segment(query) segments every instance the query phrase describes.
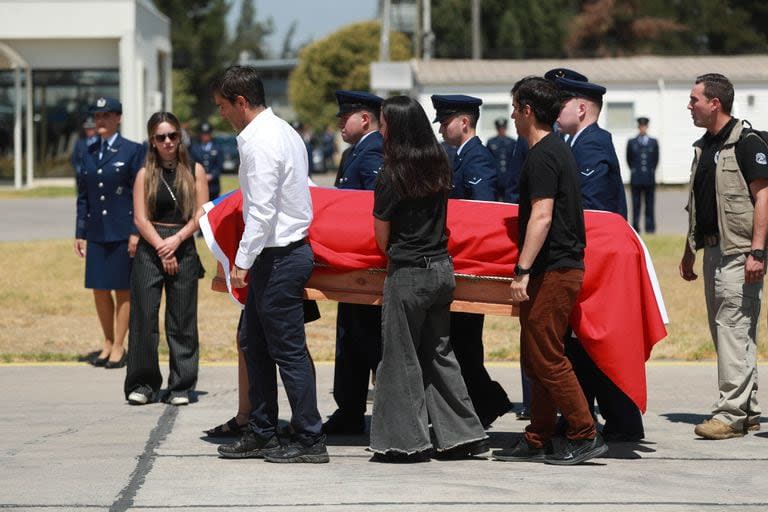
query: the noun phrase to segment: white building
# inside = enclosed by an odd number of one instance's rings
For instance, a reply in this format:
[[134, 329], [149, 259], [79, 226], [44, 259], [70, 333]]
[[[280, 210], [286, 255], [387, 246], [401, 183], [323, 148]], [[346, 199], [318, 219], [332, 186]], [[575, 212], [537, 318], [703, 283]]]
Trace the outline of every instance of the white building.
[[[33, 175], [70, 176], [72, 171], [67, 160], [90, 105], [100, 96], [115, 96], [123, 103], [122, 135], [138, 142], [145, 139], [145, 123], [150, 113], [171, 107], [171, 48], [169, 20], [148, 0], [0, 0], [0, 171], [6, 176], [9, 153], [13, 147], [21, 149], [22, 144], [3, 144], [3, 136], [18, 139], [23, 132], [23, 145], [32, 149], [35, 156], [27, 163], [28, 185]], [[13, 150], [17, 186], [21, 185], [19, 170], [21, 151]], [[22, 121], [19, 117], [22, 104], [29, 115]], [[32, 97], [33, 109], [25, 108]]]
[[[710, 72], [722, 73], [734, 83], [735, 91], [734, 116], [751, 121], [756, 128], [768, 129], [768, 55], [748, 56], [662, 57], [652, 56], [594, 59], [544, 60], [413, 60], [407, 63], [375, 64], [372, 69], [372, 89], [399, 90], [417, 97], [429, 116], [434, 113], [430, 98], [431, 94], [468, 94], [484, 99], [477, 133], [484, 141], [495, 134], [493, 120], [499, 117], [509, 118], [511, 111], [510, 89], [516, 81], [528, 75], [542, 75], [551, 68], [564, 67], [583, 73], [592, 82], [604, 85], [607, 89], [599, 122], [602, 127], [610, 131], [621, 163], [624, 180], [628, 181], [629, 173], [625, 160], [626, 141], [636, 134], [636, 118], [642, 116], [650, 118], [649, 134], [659, 139], [661, 159], [657, 173], [657, 182], [671, 184], [688, 182], [693, 151], [691, 145], [704, 131], [694, 126], [686, 108], [694, 79], [699, 75]], [[514, 135], [514, 125], [510, 121], [508, 131]]]

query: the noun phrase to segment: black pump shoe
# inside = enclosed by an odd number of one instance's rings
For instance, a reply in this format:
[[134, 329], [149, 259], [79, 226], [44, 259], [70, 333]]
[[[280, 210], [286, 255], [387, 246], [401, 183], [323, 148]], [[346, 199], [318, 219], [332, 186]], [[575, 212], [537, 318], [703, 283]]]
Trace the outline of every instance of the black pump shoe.
[[119, 361], [114, 362], [107, 360], [105, 364], [103, 365], [105, 369], [116, 369], [121, 368], [126, 366], [127, 360], [127, 351], [125, 351], [123, 355]]

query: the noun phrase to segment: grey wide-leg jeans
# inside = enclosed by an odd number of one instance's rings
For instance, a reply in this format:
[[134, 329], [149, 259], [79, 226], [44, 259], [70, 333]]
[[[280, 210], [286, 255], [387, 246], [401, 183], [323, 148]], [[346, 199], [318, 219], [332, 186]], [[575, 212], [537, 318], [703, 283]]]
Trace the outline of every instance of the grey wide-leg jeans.
[[487, 438], [472, 405], [449, 339], [450, 322], [449, 309], [455, 286], [452, 260], [444, 260], [427, 264], [426, 268], [390, 266], [385, 282], [382, 315], [382, 359], [378, 367], [370, 437], [370, 450], [381, 453], [394, 452], [410, 454], [433, 448], [428, 426], [431, 421], [435, 436], [436, 449], [441, 450]]

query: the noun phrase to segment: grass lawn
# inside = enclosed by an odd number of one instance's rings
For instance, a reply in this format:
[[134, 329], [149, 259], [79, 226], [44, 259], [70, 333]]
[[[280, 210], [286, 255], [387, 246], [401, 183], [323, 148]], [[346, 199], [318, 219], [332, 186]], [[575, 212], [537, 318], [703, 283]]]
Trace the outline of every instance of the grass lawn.
[[[83, 288], [83, 262], [73, 254], [70, 240], [57, 241], [0, 243], [0, 268], [7, 269], [0, 277], [0, 361], [26, 361], [71, 360], [100, 346], [100, 330], [96, 316], [91, 292]], [[696, 360], [713, 358], [714, 354], [706, 325], [702, 282], [686, 283], [678, 276], [677, 269], [683, 241], [682, 236], [654, 235], [646, 238], [661, 285], [670, 319], [667, 338], [656, 345], [653, 354], [654, 359], [673, 359]], [[208, 274], [200, 281], [199, 320], [202, 359], [206, 361], [235, 360], [234, 336], [239, 310], [227, 295], [210, 291], [210, 279], [215, 272], [214, 260], [200, 240], [198, 246]], [[519, 328], [517, 319], [487, 316], [484, 336], [487, 359], [504, 361], [517, 360], [519, 356]], [[320, 303], [322, 318], [307, 326], [308, 342], [316, 360], [332, 360], [334, 353], [335, 321], [335, 303]], [[760, 356], [766, 356], [764, 345], [766, 321], [764, 311], [760, 323]], [[165, 342], [161, 341], [161, 353], [167, 353]]]

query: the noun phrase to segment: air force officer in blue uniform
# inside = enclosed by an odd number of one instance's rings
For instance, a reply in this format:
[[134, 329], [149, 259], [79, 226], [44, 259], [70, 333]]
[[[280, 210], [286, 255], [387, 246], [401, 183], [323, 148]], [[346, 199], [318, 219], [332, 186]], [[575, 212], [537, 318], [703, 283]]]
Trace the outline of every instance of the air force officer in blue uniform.
[[[448, 145], [458, 148], [453, 161], [453, 188], [450, 198], [495, 201], [497, 197], [497, 161], [476, 135], [476, 127], [479, 116], [479, 109], [482, 99], [463, 95], [433, 95], [431, 99], [436, 112], [435, 122], [440, 123], [439, 132]], [[451, 341], [474, 408], [484, 427], [490, 426], [495, 419], [509, 411], [511, 404], [506, 393], [499, 384], [491, 379], [484, 366], [484, 355], [482, 337], [484, 315], [465, 313], [451, 313]]]
[[659, 159], [659, 148], [657, 140], [647, 135], [649, 120], [646, 116], [637, 119], [639, 134], [627, 142], [626, 159], [631, 171], [630, 183], [632, 194], [632, 225], [636, 231], [640, 232], [640, 221], [642, 198], [645, 202], [645, 232], [650, 233], [655, 233], [655, 214], [654, 210], [655, 198], [655, 174]]
[[[618, 158], [609, 133], [598, 126], [597, 121], [602, 105], [602, 98], [606, 91], [604, 87], [589, 82], [586, 76], [568, 69], [558, 68], [550, 71], [544, 76], [558, 85], [562, 93], [562, 105], [557, 124], [571, 146], [580, 174], [583, 208], [615, 212], [627, 218], [626, 199], [620, 173]], [[602, 434], [606, 441], [637, 441], [645, 436], [641, 414], [638, 408], [593, 362], [578, 340], [574, 338], [566, 341], [566, 352], [573, 365], [590, 407], [596, 399], [605, 423]]]
[[[135, 176], [143, 165], [145, 152], [142, 145], [122, 138], [117, 130], [121, 120], [122, 106], [116, 99], [102, 97], [90, 108], [99, 138], [89, 148], [83, 159], [82, 170], [77, 176], [77, 202], [75, 251], [77, 255], [86, 259], [85, 287], [93, 290], [97, 312], [104, 336], [103, 349], [93, 361], [93, 365], [114, 368], [123, 366], [125, 359], [123, 343], [128, 327], [130, 304], [130, 277], [131, 260], [137, 248], [138, 232], [133, 221], [132, 190]], [[116, 293], [113, 300], [112, 289]]]
[[620, 171], [619, 161], [613, 144], [611, 134], [598, 126], [597, 122], [602, 106], [602, 98], [606, 91], [604, 87], [588, 82], [585, 76], [573, 71], [561, 68], [557, 68], [548, 72], [544, 77], [555, 82], [561, 89], [563, 96], [562, 108], [557, 123], [560, 132], [564, 134], [566, 142], [570, 145], [578, 166], [583, 208], [615, 212], [627, 218], [626, 198]]
[[[323, 425], [323, 431], [327, 434], [363, 434], [365, 427], [364, 418], [365, 414], [369, 379], [371, 371], [375, 371], [381, 356], [381, 306], [338, 303], [336, 347], [333, 394], [338, 408]], [[366, 92], [340, 90], [335, 92], [339, 108], [337, 115], [343, 140], [352, 146], [344, 153], [335, 184], [339, 189], [373, 190], [383, 161], [383, 139], [378, 130], [378, 121], [382, 98]]]
[[209, 200], [216, 199], [220, 194], [220, 178], [223, 167], [223, 153], [219, 144], [213, 139], [212, 132], [212, 127], [209, 123], [205, 122], [200, 125], [199, 132], [199, 140], [191, 145], [189, 152], [194, 161], [201, 164], [204, 168], [206, 173], [209, 192]]

